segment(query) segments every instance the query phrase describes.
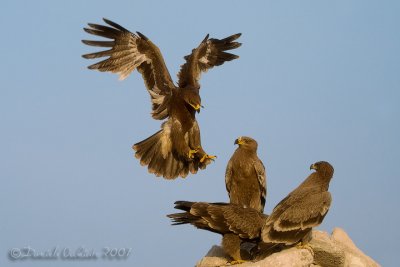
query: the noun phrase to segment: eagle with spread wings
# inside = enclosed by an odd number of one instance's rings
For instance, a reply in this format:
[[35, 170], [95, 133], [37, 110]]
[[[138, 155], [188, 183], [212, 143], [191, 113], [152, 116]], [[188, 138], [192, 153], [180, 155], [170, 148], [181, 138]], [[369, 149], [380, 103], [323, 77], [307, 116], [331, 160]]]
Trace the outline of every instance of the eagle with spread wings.
[[195, 117], [196, 112], [202, 107], [199, 92], [200, 87], [199, 80], [202, 72], [239, 57], [225, 51], [237, 48], [242, 44], [234, 41], [240, 37], [240, 33], [222, 39], [209, 38], [208, 34], [197, 48], [193, 49], [191, 54], [184, 57], [186, 61], [181, 67], [178, 77], [178, 85], [174, 85], [159, 48], [140, 32], [133, 33], [118, 24], [107, 19], [103, 19], [107, 26], [89, 23], [89, 28], [83, 28], [87, 33], [110, 39], [105, 41], [81, 40], [84, 44], [97, 47], [107, 47], [111, 49], [83, 55], [85, 59], [107, 58], [88, 67], [89, 69], [120, 74], [118, 79], [123, 80], [136, 69], [142, 76], [151, 98], [152, 106], [152, 117], [157, 120], [168, 119], [162, 123], [161, 130], [141, 142], [134, 144], [132, 148], [136, 151], [135, 155], [140, 161], [141, 165], [147, 165], [149, 172], [167, 179], [174, 179], [179, 176], [184, 178], [190, 173], [194, 174], [200, 169], [204, 169], [216, 157], [206, 153], [202, 148], [200, 134], [200, 129]]

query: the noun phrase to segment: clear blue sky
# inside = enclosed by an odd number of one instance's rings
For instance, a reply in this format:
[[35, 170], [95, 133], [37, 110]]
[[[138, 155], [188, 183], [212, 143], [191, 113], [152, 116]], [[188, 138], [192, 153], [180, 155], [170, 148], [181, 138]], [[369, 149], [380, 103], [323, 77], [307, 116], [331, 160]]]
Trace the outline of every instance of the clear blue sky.
[[[334, 198], [331, 209], [320, 229], [330, 231], [336, 226], [344, 228], [359, 247], [384, 266], [398, 265], [399, 216], [400, 86], [400, 5], [398, 1], [250, 1], [28, 1], [7, 1], [2, 2], [0, 21], [2, 26], [0, 77], [0, 172], [2, 184], [0, 191], [0, 266], [84, 266], [192, 266], [215, 244], [220, 244], [220, 236], [188, 226], [172, 227], [165, 215], [174, 212], [173, 205], [174, 200], [228, 201], [224, 181], [225, 167], [235, 148], [233, 141], [240, 135], [253, 136], [259, 143], [259, 155], [266, 165], [268, 178], [267, 213], [309, 174], [310, 163], [326, 159], [336, 168], [330, 189]], [[167, 181], [151, 176], [133, 156], [131, 145], [159, 130], [160, 122], [151, 119], [149, 98], [140, 75], [136, 72], [123, 82], [119, 82], [116, 75], [86, 70], [89, 61], [80, 56], [94, 50], [82, 44], [80, 40], [91, 38], [81, 29], [89, 22], [100, 23], [102, 16], [114, 20], [132, 31], [141, 31], [160, 47], [172, 77], [175, 78], [183, 59], [209, 32], [211, 37], [222, 38], [241, 31], [243, 46], [236, 50], [239, 59], [214, 69], [203, 75], [201, 95], [205, 108], [198, 116], [205, 150], [218, 156], [217, 160], [204, 171], [183, 180]], [[75, 249], [82, 246], [100, 251], [105, 247], [132, 247], [132, 253], [126, 260], [68, 261], [8, 261], [7, 254], [10, 249], [28, 245], [40, 251], [55, 247]]]

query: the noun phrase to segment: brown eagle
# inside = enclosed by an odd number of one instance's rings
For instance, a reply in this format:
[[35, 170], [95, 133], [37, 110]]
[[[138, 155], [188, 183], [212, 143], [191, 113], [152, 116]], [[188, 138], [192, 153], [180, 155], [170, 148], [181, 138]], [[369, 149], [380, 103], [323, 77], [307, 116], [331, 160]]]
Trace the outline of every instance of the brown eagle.
[[[239, 205], [251, 208], [263, 213], [265, 204], [266, 194], [266, 173], [264, 165], [257, 155], [258, 144], [254, 138], [243, 136], [236, 139], [234, 143], [239, 146], [235, 151], [228, 163], [226, 170], [225, 177], [226, 188], [230, 199], [230, 203]], [[236, 251], [235, 254], [240, 254], [240, 247], [241, 241], [239, 235], [232, 233], [223, 234], [222, 244], [230, 244], [225, 246], [230, 248], [231, 251]]]
[[141, 73], [152, 102], [152, 118], [159, 120], [168, 119], [161, 125], [161, 130], [144, 140], [134, 145], [135, 155], [142, 165], [148, 165], [149, 172], [167, 179], [173, 179], [179, 176], [186, 177], [189, 172], [196, 173], [199, 169], [203, 169], [216, 157], [206, 154], [201, 145], [199, 126], [195, 118], [195, 113], [201, 109], [201, 99], [199, 93], [200, 86], [199, 81], [201, 73], [215, 66], [221, 65], [225, 62], [238, 58], [238, 56], [224, 51], [237, 48], [242, 44], [234, 41], [240, 37], [240, 33], [228, 37], [220, 40], [211, 38], [207, 35], [197, 48], [193, 49], [191, 54], [184, 57], [186, 61], [181, 67], [178, 77], [178, 87], [173, 83], [159, 48], [140, 32], [133, 33], [118, 24], [107, 19], [103, 19], [108, 26], [88, 23], [89, 28], [83, 28], [87, 33], [110, 39], [106, 41], [81, 40], [84, 44], [101, 47], [107, 47], [111, 49], [83, 55], [84, 58], [91, 59], [104, 57], [108, 58], [87, 67], [91, 69], [118, 73], [121, 80], [126, 78], [130, 73], [136, 69]]
[[300, 241], [306, 243], [313, 227], [315, 227], [321, 224], [330, 207], [331, 200], [331, 196], [328, 191], [329, 183], [333, 175], [334, 169], [328, 162], [321, 161], [311, 165], [310, 169], [316, 170], [297, 188], [293, 191], [274, 208], [272, 214], [268, 216], [255, 209], [235, 204], [179, 201], [175, 202], [175, 208], [186, 212], [166, 215], [173, 220], [173, 225], [187, 224], [191, 224], [198, 228], [221, 234], [223, 237], [222, 246], [225, 252], [235, 260], [231, 263], [238, 263], [243, 262], [240, 253], [240, 246], [242, 242], [254, 242], [258, 244], [257, 256], [270, 254], [271, 250], [275, 247], [280, 249], [295, 244]]
[[310, 169], [316, 170], [311, 175], [285, 198], [277, 204], [268, 218], [262, 230], [262, 240], [266, 243], [277, 243], [289, 245], [294, 244], [300, 241], [307, 244], [309, 236], [313, 227], [320, 225], [328, 211], [331, 203], [331, 195], [328, 191], [330, 181], [333, 176], [334, 170], [330, 163], [323, 161], [311, 164]]
[[175, 204], [175, 208], [186, 212], [166, 215], [173, 220], [173, 225], [187, 224], [191, 224], [198, 228], [221, 234], [223, 237], [228, 236], [231, 238], [223, 238], [222, 247], [227, 254], [233, 259], [232, 264], [244, 262], [243, 261], [240, 254], [240, 244], [245, 241], [258, 242], [261, 240], [261, 235], [262, 227], [264, 226], [268, 216], [263, 214], [256, 210], [251, 208], [245, 208], [241, 205], [222, 203], [190, 202], [186, 201], [177, 201]]
[[257, 148], [258, 146], [257, 141], [250, 137], [242, 136], [235, 140], [234, 144], [238, 144], [238, 147], [230, 159], [227, 166], [225, 174], [225, 181], [230, 200], [230, 203], [236, 204], [255, 209], [262, 213], [264, 209], [266, 196], [266, 173], [264, 165], [257, 155]]

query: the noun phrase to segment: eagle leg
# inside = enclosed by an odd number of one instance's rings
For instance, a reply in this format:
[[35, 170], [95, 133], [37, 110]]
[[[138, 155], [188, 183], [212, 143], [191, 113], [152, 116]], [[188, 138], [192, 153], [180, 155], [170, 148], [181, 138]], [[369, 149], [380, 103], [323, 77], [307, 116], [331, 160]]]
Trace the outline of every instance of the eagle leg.
[[308, 249], [306, 250], [310, 251], [311, 255], [315, 256], [314, 255], [314, 251], [310, 245], [309, 244], [309, 240], [307, 240], [303, 239], [294, 246], [298, 249]]
[[222, 238], [222, 247], [225, 253], [229, 255], [232, 260], [230, 263], [231, 265], [236, 264], [242, 263], [243, 261], [241, 257], [240, 249], [241, 241], [240, 237], [238, 235], [231, 233], [227, 233], [229, 234], [224, 234]]
[[302, 244], [304, 243], [300, 242], [294, 246], [298, 249], [304, 249], [308, 250], [311, 254], [312, 255], [314, 256], [314, 251], [312, 247], [307, 243], [308, 244]]

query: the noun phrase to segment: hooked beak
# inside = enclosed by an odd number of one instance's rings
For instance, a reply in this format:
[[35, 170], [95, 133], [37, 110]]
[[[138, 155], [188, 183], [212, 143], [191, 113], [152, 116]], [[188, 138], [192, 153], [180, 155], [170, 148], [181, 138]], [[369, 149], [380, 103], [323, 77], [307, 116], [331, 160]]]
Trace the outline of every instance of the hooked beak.
[[196, 105], [189, 103], [191, 107], [192, 106], [198, 113], [200, 109], [200, 108], [204, 107], [203, 106], [199, 104]]
[[310, 167], [310, 170], [315, 169], [313, 170], [317, 170], [317, 166], [314, 164], [313, 163]]
[[243, 144], [243, 141], [241, 137], [240, 137], [236, 139], [234, 143], [234, 145], [238, 144], [239, 145]]

